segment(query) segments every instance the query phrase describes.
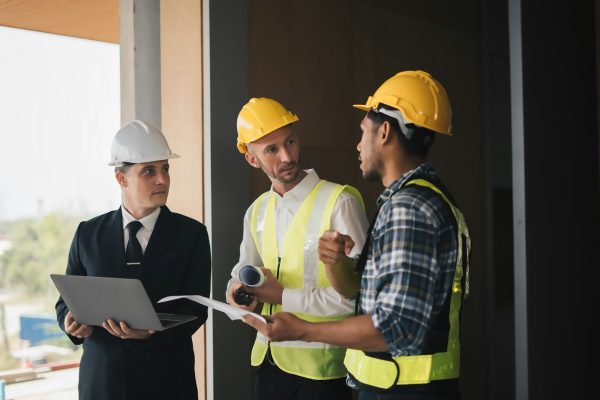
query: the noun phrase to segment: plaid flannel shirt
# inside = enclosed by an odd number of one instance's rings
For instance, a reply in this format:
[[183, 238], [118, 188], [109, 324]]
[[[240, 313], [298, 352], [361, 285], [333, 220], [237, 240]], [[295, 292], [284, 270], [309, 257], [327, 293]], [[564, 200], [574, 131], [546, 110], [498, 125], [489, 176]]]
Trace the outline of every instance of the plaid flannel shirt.
[[430, 190], [414, 185], [403, 187], [409, 180], [419, 178], [439, 180], [433, 167], [428, 164], [422, 164], [413, 170], [406, 173], [386, 188], [377, 201], [379, 210], [371, 235], [365, 268], [362, 277], [360, 299], [363, 313], [371, 315], [374, 326], [383, 334], [390, 353], [395, 356], [424, 354], [431, 327], [449, 295], [457, 260], [457, 232], [456, 223], [450, 209], [441, 197]]

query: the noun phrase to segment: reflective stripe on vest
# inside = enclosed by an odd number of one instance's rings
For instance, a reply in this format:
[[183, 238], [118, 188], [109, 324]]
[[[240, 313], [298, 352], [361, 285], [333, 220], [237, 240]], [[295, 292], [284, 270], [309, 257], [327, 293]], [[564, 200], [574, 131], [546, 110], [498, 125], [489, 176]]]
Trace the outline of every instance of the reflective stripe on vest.
[[[433, 380], [442, 380], [455, 378], [459, 377], [460, 359], [459, 328], [459, 314], [463, 299], [461, 282], [463, 277], [463, 265], [465, 276], [465, 288], [464, 299], [468, 294], [468, 284], [469, 274], [468, 257], [471, 247], [470, 236], [463, 215], [435, 185], [423, 179], [416, 179], [406, 183], [405, 187], [412, 184], [429, 188], [439, 194], [449, 206], [457, 223], [458, 233], [458, 243], [456, 268], [453, 280], [449, 316], [449, 330], [447, 351], [428, 355], [421, 355], [393, 357], [391, 361], [367, 356], [363, 351], [348, 349], [344, 361], [349, 373], [361, 383], [384, 389], [390, 388], [396, 385], [419, 384], [426, 384]], [[463, 255], [463, 244], [467, 253]]]
[[[254, 241], [265, 267], [269, 268], [285, 288], [317, 289], [330, 286], [326, 274], [324, 265], [318, 260], [317, 245], [322, 232], [330, 228], [331, 217], [335, 204], [341, 193], [345, 190], [353, 195], [362, 203], [362, 199], [357, 190], [349, 186], [344, 186], [321, 180], [315, 186], [296, 212], [284, 236], [281, 256], [278, 253], [275, 208], [277, 197], [273, 191], [262, 194], [253, 204], [251, 214], [251, 230]], [[289, 373], [317, 380], [340, 378], [347, 374], [343, 364], [345, 349], [323, 343], [294, 341], [271, 343], [258, 332], [251, 356], [251, 365], [256, 366], [262, 363], [270, 345], [272, 358], [280, 369]], [[293, 313], [298, 317], [311, 322], [334, 321], [350, 317], [352, 313], [339, 316], [321, 316]], [[268, 315], [282, 311], [281, 305], [264, 303], [261, 314]]]

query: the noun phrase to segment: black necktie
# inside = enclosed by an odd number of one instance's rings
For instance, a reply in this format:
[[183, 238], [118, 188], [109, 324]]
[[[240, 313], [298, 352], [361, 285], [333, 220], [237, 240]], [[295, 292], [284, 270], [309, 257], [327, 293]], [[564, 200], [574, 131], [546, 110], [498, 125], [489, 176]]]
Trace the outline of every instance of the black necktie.
[[[128, 243], [126, 249], [126, 262], [128, 267], [137, 267], [141, 265], [143, 255], [142, 248], [136, 236], [137, 232], [143, 227], [142, 223], [138, 221], [132, 221], [127, 225], [129, 236]], [[137, 268], [132, 269], [137, 271]]]

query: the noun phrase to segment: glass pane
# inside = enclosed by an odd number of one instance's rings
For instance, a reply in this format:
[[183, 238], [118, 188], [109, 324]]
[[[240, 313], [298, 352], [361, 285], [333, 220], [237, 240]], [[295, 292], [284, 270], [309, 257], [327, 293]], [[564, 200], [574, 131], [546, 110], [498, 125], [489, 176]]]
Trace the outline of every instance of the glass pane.
[[78, 222], [119, 207], [120, 194], [111, 169], [107, 165], [110, 155], [110, 143], [120, 124], [119, 71], [119, 45], [22, 30], [0, 27], [0, 205], [0, 380], [4, 380], [5, 398], [77, 399], [77, 368], [82, 349], [73, 345], [57, 325], [54, 307], [58, 294], [49, 278], [49, 273], [64, 273], [69, 246]]

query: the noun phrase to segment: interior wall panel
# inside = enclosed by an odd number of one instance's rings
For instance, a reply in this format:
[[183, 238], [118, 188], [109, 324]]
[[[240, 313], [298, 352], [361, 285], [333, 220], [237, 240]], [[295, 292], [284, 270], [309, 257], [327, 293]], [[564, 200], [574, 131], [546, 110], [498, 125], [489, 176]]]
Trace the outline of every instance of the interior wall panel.
[[[466, 399], [480, 399], [485, 397], [487, 374], [487, 339], [485, 316], [486, 293], [484, 183], [483, 151], [484, 147], [483, 123], [481, 12], [479, 2], [474, 0], [451, 2], [330, 0], [326, 1], [304, 1], [250, 0], [248, 4], [248, 31], [249, 97], [274, 97], [300, 116], [301, 166], [315, 168], [322, 178], [353, 185], [361, 191], [366, 202], [369, 216], [374, 212], [376, 199], [383, 189], [380, 184], [365, 182], [361, 177], [356, 149], [360, 134], [359, 123], [364, 114], [350, 106], [365, 101], [382, 82], [397, 72], [409, 69], [422, 69], [429, 72], [444, 84], [452, 101], [454, 137], [439, 137], [432, 150], [430, 159], [458, 201], [466, 216], [473, 239], [473, 253], [471, 275], [471, 294], [464, 309], [462, 338], [463, 350], [463, 392]], [[250, 196], [253, 200], [270, 186], [260, 171], [252, 171]]]

